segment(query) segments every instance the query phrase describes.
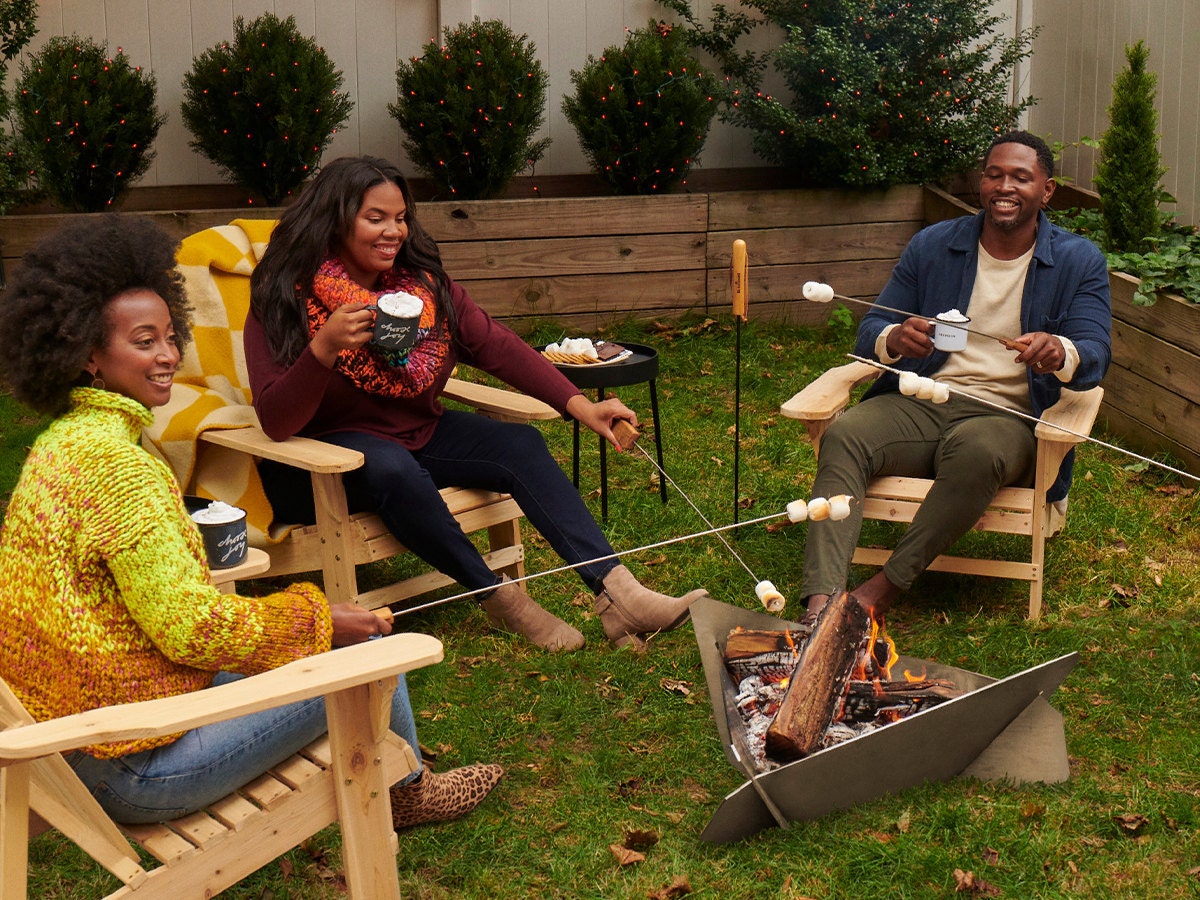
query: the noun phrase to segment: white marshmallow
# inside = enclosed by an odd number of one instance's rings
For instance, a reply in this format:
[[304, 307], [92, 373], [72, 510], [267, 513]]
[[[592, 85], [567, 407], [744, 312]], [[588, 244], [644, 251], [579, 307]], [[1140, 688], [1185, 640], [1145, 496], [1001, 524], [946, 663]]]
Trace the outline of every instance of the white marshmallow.
[[771, 612], [780, 612], [783, 608], [786, 602], [784, 597], [776, 588], [772, 582], [768, 580], [762, 580], [756, 586], [755, 591], [758, 598], [765, 608]]
[[919, 377], [916, 393], [917, 399], [932, 400], [935, 391], [936, 385], [933, 379], [926, 377]]
[[821, 497], [815, 497], [810, 500], [808, 504], [808, 514], [810, 519], [814, 521], [821, 521], [830, 517], [831, 505], [828, 499]]
[[950, 396], [950, 390], [948, 385], [940, 382], [935, 382], [935, 388], [931, 399], [933, 403], [943, 403], [947, 402]]
[[912, 396], [916, 394], [919, 388], [920, 378], [915, 372], [908, 371], [900, 372], [899, 379], [899, 389], [902, 394], [908, 396]]
[[798, 523], [804, 521], [808, 516], [808, 504], [803, 498], [789, 502], [786, 508], [789, 521], [793, 523]]
[[824, 303], [830, 302], [834, 297], [835, 292], [830, 285], [813, 281], [803, 284], [802, 292], [805, 299], [813, 302]]
[[840, 521], [849, 517], [851, 511], [850, 506], [850, 497], [844, 494], [831, 497], [829, 501], [830, 505], [829, 517], [831, 521]]

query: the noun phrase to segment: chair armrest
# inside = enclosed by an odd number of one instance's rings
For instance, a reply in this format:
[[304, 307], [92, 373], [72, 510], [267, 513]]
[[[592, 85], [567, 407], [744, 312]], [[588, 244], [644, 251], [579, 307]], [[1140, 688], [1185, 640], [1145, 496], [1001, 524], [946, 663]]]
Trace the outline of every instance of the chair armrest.
[[1073, 391], [1065, 388], [1061, 393], [1059, 401], [1044, 411], [1035, 427], [1035, 436], [1040, 440], [1066, 444], [1078, 444], [1086, 440], [1096, 420], [1103, 396], [1103, 389], [1098, 386], [1085, 391]]
[[324, 696], [442, 661], [442, 642], [428, 634], [406, 633], [337, 649], [298, 660], [275, 669], [223, 685], [181, 695], [96, 709], [60, 718], [0, 731], [0, 762], [38, 758], [52, 753], [113, 741], [159, 737], [310, 698]]
[[258, 425], [244, 428], [210, 429], [200, 435], [201, 440], [245, 453], [255, 457], [281, 462], [309, 472], [328, 474], [344, 473], [363, 466], [364, 458], [362, 452], [304, 437], [292, 437], [282, 441], [276, 441], [267, 436]]
[[468, 382], [455, 378], [450, 378], [442, 392], [443, 398], [460, 402], [471, 407], [482, 415], [507, 421], [519, 421], [524, 422], [559, 419], [560, 415], [553, 407], [528, 395], [496, 387]]
[[881, 370], [866, 363], [853, 362], [826, 371], [781, 406], [780, 411], [786, 417], [807, 421], [820, 421], [832, 418], [848, 405], [852, 390], [860, 385], [877, 378]]

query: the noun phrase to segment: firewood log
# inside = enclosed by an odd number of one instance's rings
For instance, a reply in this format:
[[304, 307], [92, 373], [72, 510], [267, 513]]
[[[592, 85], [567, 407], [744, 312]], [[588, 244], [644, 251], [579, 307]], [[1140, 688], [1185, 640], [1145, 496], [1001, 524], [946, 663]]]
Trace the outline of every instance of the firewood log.
[[780, 708], [766, 734], [767, 755], [779, 760], [793, 760], [819, 749], [821, 738], [841, 706], [851, 674], [870, 633], [870, 617], [848, 592], [831, 599], [821, 612], [803, 649]]

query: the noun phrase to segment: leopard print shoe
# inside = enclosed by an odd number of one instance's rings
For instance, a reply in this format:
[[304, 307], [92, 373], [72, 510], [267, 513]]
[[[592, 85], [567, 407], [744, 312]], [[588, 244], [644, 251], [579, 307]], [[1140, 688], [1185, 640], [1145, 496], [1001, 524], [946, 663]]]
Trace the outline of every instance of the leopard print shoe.
[[398, 830], [425, 823], [447, 821], [460, 817], [471, 811], [486, 798], [502, 777], [504, 768], [495, 764], [473, 764], [441, 773], [436, 773], [425, 767], [418, 779], [407, 784], [396, 784], [390, 790], [393, 826]]

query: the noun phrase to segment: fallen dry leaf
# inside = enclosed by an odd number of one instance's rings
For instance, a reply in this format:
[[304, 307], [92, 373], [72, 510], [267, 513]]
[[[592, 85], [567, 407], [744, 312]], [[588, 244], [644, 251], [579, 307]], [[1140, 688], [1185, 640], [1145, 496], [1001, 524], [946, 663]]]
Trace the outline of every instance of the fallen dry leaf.
[[1126, 813], [1113, 816], [1113, 821], [1124, 834], [1128, 836], [1136, 836], [1149, 824], [1149, 820], [1145, 815], [1134, 813]]
[[1020, 809], [1021, 818], [1029, 819], [1039, 817], [1045, 813], [1046, 809], [1045, 805], [1030, 801], [1023, 804]]
[[1001, 896], [1001, 891], [997, 887], [976, 876], [972, 871], [964, 871], [960, 869], [954, 869], [955, 893], [966, 892], [974, 896]]
[[663, 564], [667, 562], [667, 556], [660, 554], [656, 556], [642, 561], [643, 564], [647, 566], [655, 566]]
[[642, 862], [645, 860], [644, 854], [629, 849], [618, 844], [610, 844], [609, 849], [620, 866], [626, 866]]
[[669, 693], [673, 693], [685, 697], [689, 697], [692, 692], [690, 683], [686, 681], [670, 678], [663, 678], [660, 682], [660, 686]]
[[991, 847], [987, 847], [983, 852], [982, 857], [984, 862], [990, 865], [997, 865], [999, 862], [999, 852]]
[[911, 826], [911, 811], [907, 809], [900, 814], [897, 823], [897, 829], [902, 833], [908, 833]]
[[690, 882], [686, 876], [676, 876], [669, 885], [657, 891], [653, 891], [647, 894], [648, 900], [670, 900], [690, 894], [692, 890]]
[[644, 851], [654, 846], [661, 839], [657, 832], [650, 830], [641, 830], [639, 829], [626, 832], [624, 843], [625, 848], [637, 851]]
[[791, 527], [792, 523], [789, 521], [774, 521], [767, 524], [765, 527], [768, 533], [776, 533]]

